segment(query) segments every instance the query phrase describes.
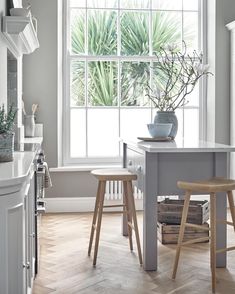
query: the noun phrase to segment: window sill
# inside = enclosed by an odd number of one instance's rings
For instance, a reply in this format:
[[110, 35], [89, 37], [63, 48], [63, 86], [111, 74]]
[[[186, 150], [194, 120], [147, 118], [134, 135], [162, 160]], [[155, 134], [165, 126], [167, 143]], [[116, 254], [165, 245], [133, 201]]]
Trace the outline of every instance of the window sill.
[[90, 171], [95, 169], [108, 168], [119, 168], [123, 167], [119, 164], [113, 164], [111, 165], [87, 165], [69, 166], [64, 166], [53, 168], [49, 168], [50, 172], [75, 172], [86, 171]]

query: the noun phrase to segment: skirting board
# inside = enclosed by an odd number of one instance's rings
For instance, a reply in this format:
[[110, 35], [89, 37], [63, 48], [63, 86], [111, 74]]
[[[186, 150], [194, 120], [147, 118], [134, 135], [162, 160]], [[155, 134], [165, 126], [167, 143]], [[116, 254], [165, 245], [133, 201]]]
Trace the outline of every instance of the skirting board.
[[[92, 212], [94, 211], [95, 201], [95, 197], [81, 197], [79, 198], [45, 198], [46, 206], [46, 212], [49, 213], [53, 213], [78, 212]], [[143, 200], [135, 200], [136, 210], [143, 210]], [[109, 205], [121, 203], [120, 201], [114, 200], [105, 200], [105, 205]], [[105, 210], [107, 211], [120, 210], [121, 212], [121, 208], [117, 208], [111, 209], [109, 208]]]

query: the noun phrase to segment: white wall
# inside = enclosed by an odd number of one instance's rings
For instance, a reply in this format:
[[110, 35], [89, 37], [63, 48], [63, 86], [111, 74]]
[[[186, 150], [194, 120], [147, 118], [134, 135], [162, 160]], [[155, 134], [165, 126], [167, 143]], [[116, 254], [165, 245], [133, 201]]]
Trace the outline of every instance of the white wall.
[[[5, 43], [3, 34], [1, 32], [0, 35], [0, 105], [2, 105], [2, 103], [7, 103], [7, 48]], [[0, 1], [0, 15], [1, 17], [5, 15], [6, 15], [6, 1], [2, 1], [4, 0]], [[0, 33], [2, 30], [1, 25], [2, 27], [2, 23], [0, 20]]]
[[[28, 109], [33, 102], [38, 102], [40, 106], [37, 119], [44, 124], [44, 147], [49, 165], [53, 167], [57, 166], [57, 142], [58, 138], [57, 131], [57, 118], [61, 123], [61, 117], [57, 117], [57, 99], [60, 92], [57, 90], [60, 85], [60, 81], [58, 80], [57, 69], [62, 64], [57, 64], [58, 55], [57, 48], [57, 43], [58, 39], [57, 34], [57, 16], [58, 4], [56, 0], [31, 0], [33, 14], [38, 18], [38, 33], [40, 45], [39, 49], [31, 55], [24, 57], [24, 83], [23, 87], [24, 97]], [[229, 74], [230, 70], [229, 49], [229, 34], [225, 27], [225, 24], [235, 19], [235, 0], [208, 0], [208, 5], [210, 10], [208, 14], [209, 41], [208, 45], [209, 57], [209, 62], [214, 75], [211, 79], [208, 88], [208, 131], [208, 138], [223, 143], [229, 143]], [[95, 195], [96, 183], [88, 172], [77, 172], [61, 173], [52, 173], [54, 187], [47, 190], [47, 197], [89, 197]]]

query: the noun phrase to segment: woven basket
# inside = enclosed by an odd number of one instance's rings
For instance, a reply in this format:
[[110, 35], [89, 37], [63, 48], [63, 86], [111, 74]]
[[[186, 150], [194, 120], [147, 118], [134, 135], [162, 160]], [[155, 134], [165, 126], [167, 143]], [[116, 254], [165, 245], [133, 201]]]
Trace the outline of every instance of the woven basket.
[[1, 134], [0, 135], [0, 162], [6, 162], [13, 161], [14, 143], [14, 133], [3, 133]]

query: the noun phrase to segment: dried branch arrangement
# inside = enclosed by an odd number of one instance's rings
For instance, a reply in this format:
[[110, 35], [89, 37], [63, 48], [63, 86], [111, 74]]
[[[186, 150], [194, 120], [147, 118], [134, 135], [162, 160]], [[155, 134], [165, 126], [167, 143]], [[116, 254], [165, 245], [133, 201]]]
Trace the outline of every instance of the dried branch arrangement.
[[153, 69], [155, 77], [155, 84], [152, 88], [148, 83], [147, 88], [147, 95], [157, 109], [161, 111], [172, 111], [187, 104], [189, 102], [186, 98], [194, 89], [200, 78], [212, 74], [212, 73], [208, 71], [209, 65], [207, 64], [203, 64], [203, 53], [198, 54], [194, 49], [192, 55], [188, 54], [185, 42], [183, 42], [183, 49], [181, 53], [175, 45], [169, 45], [164, 48], [161, 48], [160, 51], [156, 53], [157, 60], [154, 64]]

